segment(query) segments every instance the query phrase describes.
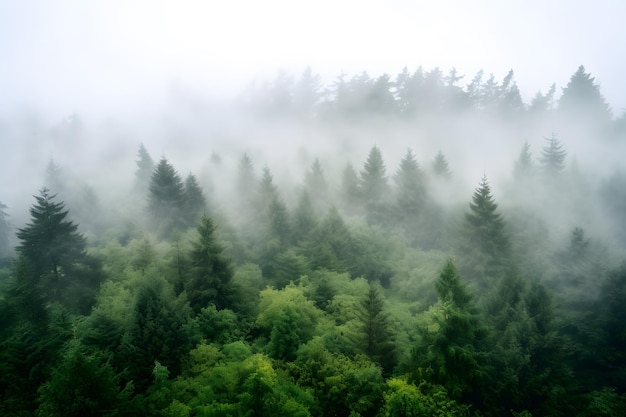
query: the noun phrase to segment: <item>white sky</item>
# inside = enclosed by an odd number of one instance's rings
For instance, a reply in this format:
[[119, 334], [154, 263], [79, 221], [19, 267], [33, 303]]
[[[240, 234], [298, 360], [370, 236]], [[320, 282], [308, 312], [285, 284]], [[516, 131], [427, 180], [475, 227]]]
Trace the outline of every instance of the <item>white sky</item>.
[[581, 63], [595, 77], [603, 93], [618, 115], [626, 108], [626, 57], [626, 1], [530, 0], [437, 0], [425, 1], [393, 0], [318, 0], [314, 1], [278, 0], [161, 1], [39, 0], [0, 0], [0, 115], [15, 106], [30, 105], [59, 117], [88, 108], [93, 111], [108, 112], [151, 101], [161, 96], [174, 81], [207, 92], [241, 91], [253, 77], [272, 78], [279, 68], [298, 75], [309, 65], [329, 83], [341, 72], [353, 75], [365, 70], [373, 77], [388, 72], [393, 78], [406, 65], [411, 71], [422, 65], [426, 71], [438, 65], [445, 73], [454, 65], [468, 82], [481, 67], [500, 81], [511, 67], [526, 102], [540, 89], [545, 92], [554, 81], [562, 88]]

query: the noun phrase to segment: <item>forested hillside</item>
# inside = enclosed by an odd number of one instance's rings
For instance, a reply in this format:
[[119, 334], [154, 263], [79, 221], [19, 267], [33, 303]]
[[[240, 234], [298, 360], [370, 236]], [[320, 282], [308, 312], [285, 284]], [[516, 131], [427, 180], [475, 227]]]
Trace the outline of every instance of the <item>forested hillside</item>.
[[328, 87], [309, 68], [297, 78], [281, 72], [276, 79], [246, 89], [234, 103], [203, 101], [184, 89], [174, 91], [167, 107], [146, 127], [144, 121], [110, 120], [98, 124], [73, 116], [55, 125], [33, 116], [0, 121], [0, 135], [21, 151], [1, 158], [17, 180], [13, 188], [0, 190], [0, 413], [4, 416], [514, 416], [626, 416], [626, 152], [626, 121], [606, 104], [596, 80], [580, 66], [565, 86], [552, 85], [525, 104], [511, 71], [501, 81], [481, 71], [468, 81], [454, 70], [406, 70], [395, 76], [341, 75]]

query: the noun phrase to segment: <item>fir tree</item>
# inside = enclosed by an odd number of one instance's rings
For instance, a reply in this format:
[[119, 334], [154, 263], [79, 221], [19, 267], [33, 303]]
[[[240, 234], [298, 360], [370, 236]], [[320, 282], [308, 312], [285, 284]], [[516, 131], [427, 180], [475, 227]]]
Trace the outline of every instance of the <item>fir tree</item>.
[[376, 146], [371, 148], [363, 168], [360, 173], [360, 188], [366, 211], [366, 216], [369, 223], [381, 223], [386, 217], [386, 204], [389, 193], [389, 188], [387, 181], [386, 170], [380, 149]]
[[609, 122], [612, 117], [611, 111], [609, 106], [602, 95], [599, 86], [594, 82], [595, 78], [585, 71], [584, 65], [580, 65], [576, 72], [572, 75], [567, 85], [563, 90], [559, 103], [558, 109], [560, 113], [570, 118], [570, 122], [577, 124], [583, 122], [596, 124]]
[[361, 193], [358, 176], [352, 164], [348, 163], [342, 172], [340, 191], [340, 197], [345, 208], [351, 211], [355, 211], [359, 206], [361, 199]]
[[207, 205], [205, 196], [196, 178], [193, 174], [189, 174], [186, 179], [184, 184], [183, 203], [186, 223], [190, 226], [195, 225], [200, 218], [207, 211]]
[[527, 179], [532, 175], [534, 166], [531, 152], [529, 143], [525, 142], [521, 150], [518, 158], [515, 163], [514, 170], [514, 177], [519, 180], [523, 179]]
[[544, 138], [548, 142], [542, 151], [542, 156], [540, 160], [542, 170], [548, 175], [556, 175], [564, 169], [564, 162], [567, 154], [562, 145], [557, 139], [555, 133], [553, 132], [551, 138]]
[[446, 158], [443, 154], [441, 150], [439, 150], [434, 159], [432, 165], [432, 169], [436, 177], [446, 178], [446, 179], [451, 177], [451, 173], [450, 171], [448, 162]]
[[144, 145], [142, 143], [139, 148], [136, 162], [137, 168], [135, 172], [135, 187], [136, 191], [143, 193], [147, 192], [150, 182], [151, 177], [153, 173], [155, 166], [154, 162]]
[[203, 216], [197, 229], [198, 233], [198, 240], [193, 243], [193, 248], [190, 255], [191, 261], [191, 268], [190, 277], [184, 285], [191, 306], [195, 313], [212, 303], [219, 309], [232, 308], [235, 301], [235, 290], [232, 282], [233, 272], [231, 264], [223, 253], [224, 249], [215, 236], [215, 226], [211, 218], [207, 216]]
[[489, 285], [485, 278], [500, 277], [508, 272], [510, 268], [510, 246], [508, 236], [505, 230], [505, 224], [497, 209], [498, 207], [493, 198], [487, 178], [484, 176], [475, 192], [469, 205], [470, 211], [465, 215], [464, 242], [461, 252], [464, 262], [464, 269], [472, 279], [478, 279], [482, 285]]
[[361, 300], [358, 316], [361, 323], [361, 345], [365, 354], [369, 356], [371, 360], [381, 365], [385, 374], [390, 375], [396, 360], [394, 337], [390, 321], [388, 314], [384, 310], [384, 298], [374, 286], [370, 284], [368, 292], [365, 297]]
[[436, 284], [436, 288], [439, 299], [439, 310], [433, 318], [438, 325], [421, 329], [421, 341], [412, 352], [412, 379], [416, 381], [425, 380], [445, 387], [451, 397], [479, 405], [487, 395], [484, 391], [486, 359], [486, 328], [477, 312], [477, 310], [458, 275], [453, 261], [449, 259], [444, 267]]
[[181, 213], [184, 202], [184, 186], [180, 177], [172, 165], [163, 157], [152, 174], [149, 187], [148, 210], [160, 236], [164, 238], [169, 238], [175, 230], [180, 230], [185, 225]]
[[55, 195], [50, 195], [48, 189], [44, 188], [36, 198], [37, 203], [30, 208], [31, 222], [16, 232], [20, 243], [17, 248], [18, 253], [27, 259], [37, 284], [41, 289], [47, 300], [51, 302], [60, 302], [75, 309], [81, 311], [90, 307], [101, 280], [104, 278], [97, 262], [86, 253], [86, 240], [83, 235], [78, 232], [78, 225], [66, 219], [69, 213], [63, 202], [54, 202]]
[[396, 185], [396, 202], [398, 211], [401, 218], [415, 220], [415, 216], [424, 208], [425, 204], [426, 192], [423, 175], [411, 150], [409, 148], [403, 159], [401, 160], [399, 168], [394, 178]]

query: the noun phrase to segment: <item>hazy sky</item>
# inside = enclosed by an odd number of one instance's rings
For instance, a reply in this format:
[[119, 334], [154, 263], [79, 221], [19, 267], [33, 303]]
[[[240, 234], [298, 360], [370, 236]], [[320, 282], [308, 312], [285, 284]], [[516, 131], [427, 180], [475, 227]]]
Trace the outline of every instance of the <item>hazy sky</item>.
[[366, 70], [372, 77], [387, 72], [393, 77], [406, 65], [412, 71], [420, 64], [427, 70], [437, 66], [446, 72], [454, 65], [468, 82], [481, 67], [501, 80], [509, 69], [514, 69], [518, 84], [526, 101], [538, 90], [546, 91], [553, 82], [562, 88], [581, 63], [600, 83], [603, 93], [618, 115], [626, 106], [626, 59], [622, 56], [626, 45], [626, 2], [602, 0], [591, 2], [572, 0], [467, 0], [463, 1], [355, 0], [172, 1], [0, 0], [0, 114], [16, 105], [30, 105], [59, 117], [88, 109], [104, 113], [141, 107], [162, 98], [173, 83], [210, 92], [240, 91], [252, 77], [271, 78], [279, 68], [299, 75], [308, 64], [329, 83], [342, 71], [350, 75]]

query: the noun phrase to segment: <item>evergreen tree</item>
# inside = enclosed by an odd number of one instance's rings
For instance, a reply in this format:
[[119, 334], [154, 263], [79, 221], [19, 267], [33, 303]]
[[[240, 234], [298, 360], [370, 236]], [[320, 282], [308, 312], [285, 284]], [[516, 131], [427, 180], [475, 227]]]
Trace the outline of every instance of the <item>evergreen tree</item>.
[[206, 213], [207, 207], [206, 199], [202, 190], [196, 178], [193, 174], [189, 174], [186, 179], [184, 185], [183, 204], [186, 223], [190, 226], [195, 225], [202, 215]]
[[396, 197], [398, 213], [401, 219], [411, 221], [415, 221], [415, 216], [425, 207], [426, 191], [423, 175], [411, 150], [409, 148], [403, 159], [401, 160], [399, 168], [394, 177], [396, 185]]
[[390, 321], [388, 314], [384, 310], [384, 298], [376, 288], [370, 284], [368, 292], [364, 298], [360, 301], [360, 309], [358, 316], [361, 323], [361, 346], [363, 346], [363, 352], [369, 356], [371, 360], [381, 365], [386, 375], [390, 375], [396, 362], [396, 358], [394, 337]]
[[441, 150], [439, 150], [434, 159], [432, 165], [432, 169], [435, 175], [436, 176], [442, 178], [447, 178], [446, 179], [451, 177], [451, 173], [449, 167], [448, 162], [446, 158], [443, 154]]
[[421, 330], [421, 341], [412, 352], [412, 380], [419, 381], [423, 380], [444, 386], [453, 399], [461, 399], [480, 407], [487, 395], [485, 391], [487, 355], [485, 343], [487, 334], [486, 329], [469, 295], [460, 280], [453, 261], [449, 259], [444, 267], [436, 284], [436, 288], [439, 300], [439, 310], [434, 317], [437, 326], [430, 326]]
[[163, 278], [150, 277], [150, 279], [143, 280], [137, 290], [137, 294], [132, 309], [132, 320], [124, 337], [122, 345], [117, 352], [119, 359], [115, 364], [120, 370], [124, 370], [124, 374], [128, 381], [132, 381], [139, 392], [143, 392], [153, 383], [153, 370], [157, 363], [164, 365], [174, 377], [180, 372], [182, 356], [189, 351], [190, 343], [187, 325], [190, 319], [189, 314], [189, 307], [182, 303], [180, 299], [176, 299], [171, 288]]
[[305, 189], [301, 194], [297, 205], [293, 214], [293, 241], [297, 243], [305, 240], [309, 234], [315, 227], [317, 223], [317, 219], [313, 207], [309, 193]]
[[542, 151], [542, 156], [540, 160], [542, 170], [548, 175], [554, 175], [560, 172], [564, 169], [564, 163], [567, 152], [563, 148], [561, 143], [557, 140], [555, 132], [553, 132], [551, 138], [544, 138], [548, 142]]
[[484, 286], [489, 284], [483, 279], [500, 277], [508, 273], [510, 269], [510, 246], [503, 219], [497, 211], [498, 207], [494, 200], [486, 176], [484, 176], [475, 192], [469, 205], [470, 211], [465, 215], [464, 242], [461, 253], [465, 264], [465, 269], [473, 279], [479, 279]]
[[180, 177], [172, 165], [168, 162], [166, 158], [162, 157], [154, 171], [151, 177], [149, 188], [148, 206], [148, 210], [159, 235], [164, 238], [170, 238], [173, 232], [182, 228], [184, 224], [181, 214], [184, 202], [184, 186]]
[[304, 181], [305, 187], [310, 197], [312, 197], [312, 202], [315, 208], [315, 213], [324, 213], [328, 208], [329, 201], [328, 190], [328, 184], [324, 175], [323, 169], [317, 157], [311, 166], [311, 168], [306, 172]]
[[389, 193], [389, 187], [387, 183], [386, 170], [380, 149], [375, 145], [369, 152], [368, 157], [360, 174], [360, 188], [366, 211], [366, 216], [369, 223], [379, 223], [386, 219], [386, 204]]
[[301, 75], [300, 79], [296, 83], [293, 90], [293, 104], [296, 114], [305, 118], [313, 118], [316, 114], [315, 109], [317, 105], [322, 97], [322, 84], [320, 76], [313, 73], [310, 67], [307, 67]]
[[529, 143], [525, 142], [521, 150], [518, 158], [515, 163], [514, 170], [514, 177], [518, 180], [527, 179], [532, 176], [534, 166], [531, 152]]
[[612, 117], [611, 111], [609, 106], [602, 95], [599, 86], [594, 82], [595, 78], [585, 71], [584, 65], [580, 65], [576, 72], [572, 75], [567, 85], [563, 90], [559, 103], [558, 109], [561, 114], [569, 118], [569, 122], [577, 124], [583, 123], [602, 124], [609, 122]]
[[190, 277], [184, 285], [190, 305], [196, 314], [203, 308], [213, 303], [218, 309], [232, 308], [236, 300], [236, 290], [232, 281], [233, 273], [231, 263], [223, 253], [224, 249], [215, 236], [215, 226], [211, 218], [207, 216], [203, 216], [197, 229], [198, 233], [198, 240], [193, 243], [193, 248], [190, 255], [191, 261], [191, 268]]
[[145, 147], [143, 143], [141, 143], [139, 148], [136, 162], [137, 168], [135, 172], [135, 190], [142, 193], [146, 193], [148, 189], [150, 183], [151, 177], [154, 171], [155, 165], [153, 160]]
[[352, 164], [348, 163], [342, 173], [340, 190], [341, 190], [340, 194], [344, 207], [350, 211], [356, 211], [360, 205], [361, 197], [361, 191], [359, 185], [359, 178]]
[[55, 195], [50, 195], [48, 189], [44, 188], [36, 198], [37, 203], [30, 208], [31, 222], [16, 232], [20, 243], [17, 248], [18, 253], [27, 259], [36, 284], [41, 290], [48, 302], [59, 302], [73, 309], [84, 312], [88, 311], [103, 276], [97, 262], [86, 253], [86, 240], [83, 235], [78, 232], [78, 225], [66, 219], [68, 213], [63, 202], [54, 202]]

